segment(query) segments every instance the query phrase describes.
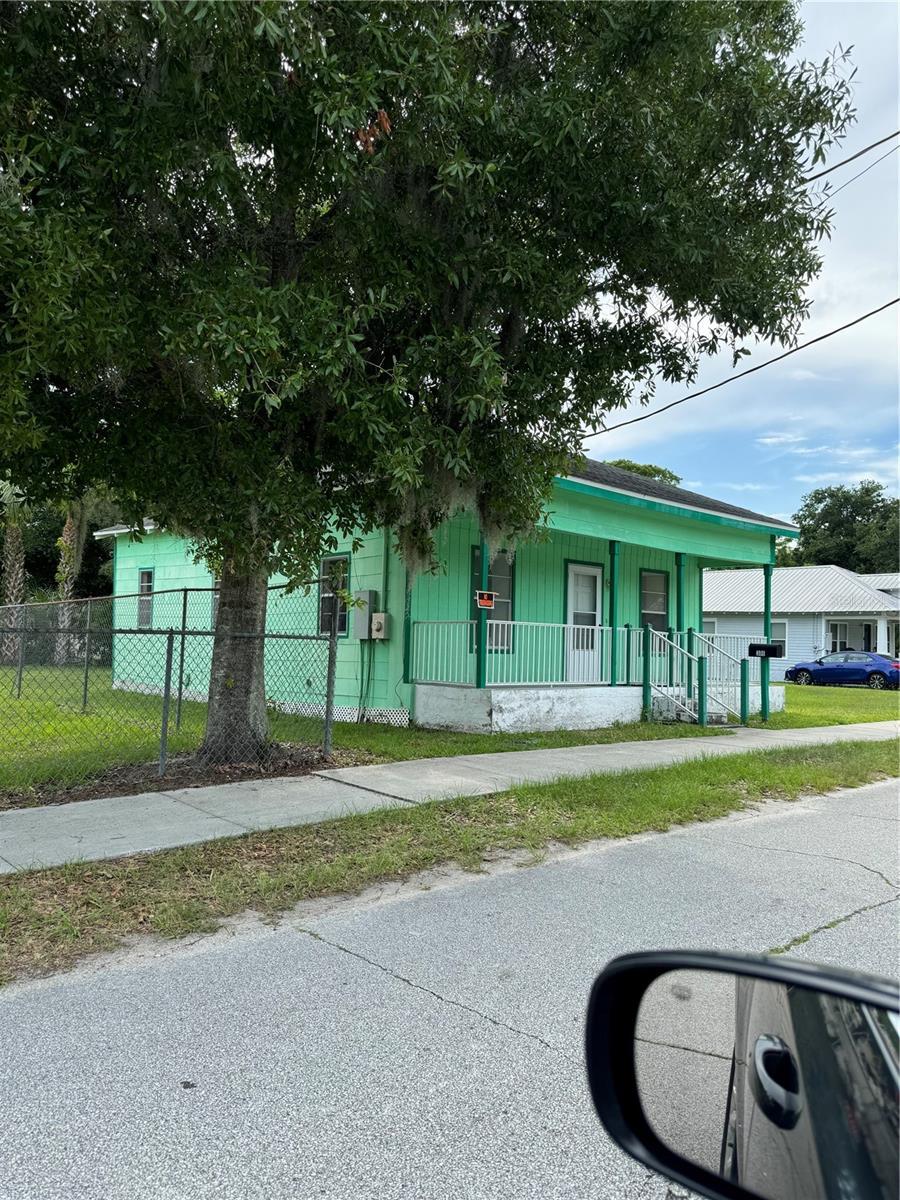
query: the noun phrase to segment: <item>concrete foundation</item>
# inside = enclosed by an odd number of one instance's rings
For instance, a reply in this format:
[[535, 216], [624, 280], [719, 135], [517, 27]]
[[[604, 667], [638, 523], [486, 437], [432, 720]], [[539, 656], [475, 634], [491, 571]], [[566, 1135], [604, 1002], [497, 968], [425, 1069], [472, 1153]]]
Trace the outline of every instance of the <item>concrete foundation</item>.
[[591, 729], [640, 720], [643, 690], [639, 687], [592, 687], [588, 686], [520, 687], [493, 686], [482, 689], [435, 684], [416, 684], [415, 689], [413, 718], [416, 723], [431, 728], [451, 729], [469, 732], [536, 732], [569, 729]]
[[[640, 720], [642, 711], [642, 688], [637, 686], [536, 686], [518, 687], [490, 686], [483, 689], [439, 684], [415, 684], [413, 721], [423, 727], [468, 732], [535, 732], [600, 728]], [[660, 696], [654, 696], [653, 717], [660, 720], [685, 719], [680, 710]], [[786, 702], [784, 687], [770, 687], [770, 712], [782, 711]], [[758, 714], [761, 709], [761, 689], [759, 685], [750, 685], [750, 714]], [[709, 708], [711, 724], [721, 711], [711, 702]]]

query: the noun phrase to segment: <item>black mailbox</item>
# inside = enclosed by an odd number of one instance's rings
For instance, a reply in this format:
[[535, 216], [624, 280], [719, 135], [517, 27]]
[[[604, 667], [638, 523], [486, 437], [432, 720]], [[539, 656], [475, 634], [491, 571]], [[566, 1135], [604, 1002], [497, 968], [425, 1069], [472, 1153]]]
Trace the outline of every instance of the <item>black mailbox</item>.
[[748, 647], [748, 654], [750, 657], [763, 658], [774, 658], [781, 657], [782, 649], [780, 644], [758, 643], [751, 643]]

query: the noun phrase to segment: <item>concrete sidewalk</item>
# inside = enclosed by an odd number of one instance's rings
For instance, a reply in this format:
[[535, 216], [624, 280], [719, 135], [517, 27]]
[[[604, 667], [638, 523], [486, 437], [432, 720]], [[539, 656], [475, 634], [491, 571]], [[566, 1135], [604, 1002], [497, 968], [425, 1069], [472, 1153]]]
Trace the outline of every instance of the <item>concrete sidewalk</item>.
[[666, 766], [689, 760], [753, 751], [849, 741], [886, 740], [900, 735], [900, 722], [885, 722], [786, 730], [742, 729], [715, 737], [668, 739], [416, 760], [390, 764], [326, 770], [307, 776], [243, 782], [93, 800], [0, 813], [0, 874], [80, 860], [98, 860], [201, 842], [266, 829], [313, 823], [360, 812], [463, 795], [485, 795], [522, 783]]

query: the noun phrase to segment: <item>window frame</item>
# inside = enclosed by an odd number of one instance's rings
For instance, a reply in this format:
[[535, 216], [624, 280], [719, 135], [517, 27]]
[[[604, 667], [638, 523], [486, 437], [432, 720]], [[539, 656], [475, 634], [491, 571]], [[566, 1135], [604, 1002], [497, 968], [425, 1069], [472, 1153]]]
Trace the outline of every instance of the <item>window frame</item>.
[[642, 630], [648, 622], [644, 622], [643, 596], [644, 592], [643, 581], [645, 574], [659, 575], [665, 577], [665, 596], [666, 600], [665, 623], [662, 630], [657, 630], [655, 626], [651, 625], [654, 630], [668, 635], [668, 630], [672, 628], [671, 617], [671, 572], [665, 569], [651, 568], [640, 568], [639, 573], [638, 605], [639, 619], [639, 625]]
[[[470, 606], [470, 620], [477, 623], [480, 610], [476, 606], [474, 591], [480, 590], [480, 545], [474, 543], [470, 548], [470, 583], [476, 585], [471, 587]], [[488, 653], [513, 653], [514, 630], [508, 628], [503, 630], [488, 628]], [[509, 569], [509, 599], [502, 602], [509, 603], [509, 617], [499, 619], [511, 622], [515, 620], [516, 563], [515, 555], [511, 559], [508, 550], [501, 548], [496, 554], [504, 554], [507, 558]], [[490, 587], [492, 563], [488, 570], [488, 591], [495, 590]], [[474, 652], [476, 640], [473, 634], [470, 652]], [[489, 626], [492, 619], [491, 614], [493, 610], [489, 610], [487, 616]], [[498, 637], [502, 644], [495, 643]]]
[[[769, 639], [769, 644], [777, 643], [781, 645], [782, 649], [781, 655], [777, 656], [778, 660], [785, 660], [788, 656], [787, 652], [789, 631], [789, 621], [780, 619], [772, 619], [771, 624], [772, 632]], [[784, 625], [784, 638], [779, 638], [774, 635], [774, 627], [777, 625]]]
[[[153, 598], [155, 590], [155, 568], [151, 566], [138, 567], [138, 582], [136, 616], [136, 628], [141, 629], [151, 629], [153, 625]], [[142, 578], [145, 574], [150, 576], [150, 588], [144, 589]]]
[[[323, 611], [322, 606], [323, 599], [335, 597], [337, 601], [337, 638], [350, 638], [349, 605], [340, 600], [333, 589], [329, 592], [323, 594], [323, 585], [332, 585], [325, 565], [342, 559], [345, 563], [345, 589], [349, 594], [351, 578], [351, 555], [349, 551], [326, 554], [320, 559], [319, 568], [317, 607], [317, 636], [327, 638], [331, 636], [331, 629], [323, 629], [322, 616]], [[340, 628], [342, 614], [345, 624], [343, 633]]]
[[[717, 636], [717, 618], [703, 617], [701, 621], [701, 636], [708, 637], [713, 637]], [[711, 631], [707, 632], [704, 626], [710, 623], [713, 627]]]

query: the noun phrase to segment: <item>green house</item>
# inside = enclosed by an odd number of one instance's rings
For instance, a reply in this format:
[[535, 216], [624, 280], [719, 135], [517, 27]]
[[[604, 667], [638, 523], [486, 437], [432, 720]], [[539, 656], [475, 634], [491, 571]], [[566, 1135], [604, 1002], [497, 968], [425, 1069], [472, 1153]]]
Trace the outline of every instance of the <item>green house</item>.
[[[717, 645], [715, 636], [703, 636], [703, 576], [707, 568], [754, 567], [770, 582], [776, 537], [796, 535], [793, 525], [604, 464], [588, 460], [575, 474], [557, 479], [541, 535], [490, 558], [475, 519], [463, 513], [448, 521], [438, 534], [440, 571], [410, 578], [387, 529], [348, 540], [322, 562], [319, 583], [287, 593], [275, 577], [269, 602], [267, 632], [285, 636], [266, 640], [267, 692], [271, 703], [292, 712], [322, 711], [324, 642], [291, 641], [289, 636], [322, 637], [337, 620], [336, 717], [474, 730], [590, 728], [638, 718], [648, 712], [691, 720], [738, 719], [781, 703], [781, 690], [769, 691], [766, 664], [747, 660], [747, 647]], [[125, 526], [99, 531], [97, 537], [114, 537], [114, 629], [185, 632], [180, 682], [186, 696], [205, 698], [212, 638], [216, 607], [215, 582], [205, 567], [195, 562], [185, 541], [147, 522], [139, 542]], [[165, 671], [165, 638], [123, 635], [113, 645], [114, 687], [158, 691]], [[356, 599], [349, 608], [335, 592], [335, 579]]]

